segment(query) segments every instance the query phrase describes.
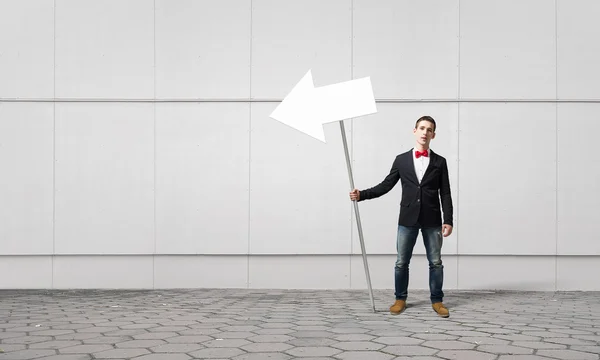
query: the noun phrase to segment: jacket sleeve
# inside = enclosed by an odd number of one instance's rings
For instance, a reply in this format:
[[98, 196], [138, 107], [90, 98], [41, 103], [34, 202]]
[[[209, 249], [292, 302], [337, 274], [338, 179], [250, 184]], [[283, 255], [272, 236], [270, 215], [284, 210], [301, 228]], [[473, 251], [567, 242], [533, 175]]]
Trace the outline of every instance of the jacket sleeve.
[[440, 195], [443, 214], [443, 223], [449, 225], [453, 226], [453, 206], [452, 201], [450, 184], [447, 163], [444, 159], [442, 166], [441, 178], [440, 187]]
[[400, 178], [398, 167], [396, 165], [397, 158], [393, 164], [389, 173], [382, 182], [375, 186], [364, 190], [359, 190], [359, 201], [377, 198], [389, 192], [396, 184]]

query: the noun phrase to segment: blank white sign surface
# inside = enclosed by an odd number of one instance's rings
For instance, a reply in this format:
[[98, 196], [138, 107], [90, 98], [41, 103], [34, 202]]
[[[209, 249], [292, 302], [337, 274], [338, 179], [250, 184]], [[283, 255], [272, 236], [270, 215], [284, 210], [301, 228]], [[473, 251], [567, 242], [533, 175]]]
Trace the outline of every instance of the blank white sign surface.
[[156, 95], [160, 98], [248, 98], [250, 93], [250, 42], [251, 0], [182, 0], [178, 1], [158, 0], [156, 4]]
[[370, 78], [366, 77], [315, 88], [310, 69], [270, 115], [270, 117], [319, 140], [326, 142], [324, 134], [323, 124], [336, 122], [375, 113], [377, 109]]
[[469, 103], [460, 105], [459, 161], [460, 165], [459, 182], [461, 228], [458, 249], [459, 254], [534, 255], [554, 255], [556, 251], [556, 104], [495, 104]]
[[[424, 115], [431, 115], [437, 122], [436, 137], [430, 144], [431, 150], [446, 158], [448, 166], [454, 209], [454, 219], [457, 230], [449, 237], [444, 238], [442, 254], [456, 254], [456, 246], [460, 230], [458, 226], [458, 194], [457, 190], [458, 168], [457, 158], [458, 142], [458, 108], [456, 104], [443, 103], [431, 104], [378, 104], [378, 113], [353, 120], [352, 133], [352, 152], [356, 187], [361, 190], [375, 186], [385, 179], [389, 173], [396, 156], [412, 149], [417, 142], [413, 132], [417, 119]], [[390, 192], [378, 198], [359, 202], [359, 208], [367, 252], [371, 254], [395, 254], [402, 185], [400, 180]], [[353, 254], [360, 254], [361, 250], [356, 224], [353, 222]], [[421, 233], [414, 249], [414, 254], [425, 254]]]
[[325, 135], [329, 142], [324, 143], [290, 127], [268, 117], [276, 104], [252, 103], [250, 151], [250, 229], [250, 254], [348, 254], [350, 250], [350, 229], [351, 205], [348, 195], [349, 183], [339, 124], [335, 123], [325, 125]]
[[291, 1], [269, 0], [252, 0], [252, 96], [258, 98], [283, 98], [307, 71], [307, 69], [312, 68], [316, 86], [321, 86], [351, 79], [351, 4], [346, 0], [331, 0], [327, 1], [313, 0]]
[[600, 181], [600, 161], [597, 155], [597, 135], [600, 131], [600, 104], [558, 104], [558, 240], [557, 249], [559, 255], [600, 255], [600, 243], [598, 236], [598, 216], [600, 212], [600, 192], [598, 188]]
[[458, 94], [459, 28], [458, 0], [415, 1], [407, 0], [353, 0], [353, 77], [372, 76], [376, 98], [406, 98], [410, 99], [421, 98], [456, 98]]
[[0, 97], [11, 98], [53, 98], [54, 88], [54, 5], [52, 1], [18, 0], [20, 1], [0, 1]]
[[57, 103], [55, 119], [56, 153], [55, 248], [56, 254], [148, 254], [154, 251], [154, 104], [74, 103]]
[[516, 0], [496, 1], [460, 0], [460, 98], [530, 99], [551, 98], [556, 97], [556, 55], [555, 1], [539, 0], [522, 1]]
[[248, 250], [249, 154], [250, 128], [250, 105], [239, 103], [230, 104], [222, 103], [185, 103], [173, 104], [156, 104], [156, 248], [158, 254], [246, 254]]
[[115, 0], [98, 1], [92, 0], [56, 0], [55, 26], [56, 30], [55, 46], [56, 68], [56, 96], [71, 98], [150, 98], [154, 96], [154, 5], [152, 1], [138, 0], [123, 1]]
[[557, 62], [558, 68], [557, 73], [558, 77], [557, 82], [558, 97], [562, 99], [598, 99], [600, 92], [600, 45], [599, 37], [600, 33], [600, 23], [598, 19], [600, 15], [600, 3], [596, 0], [556, 0], [557, 6]]
[[0, 103], [0, 168], [2, 172], [0, 179], [0, 254], [51, 254], [53, 250], [53, 113], [53, 105], [49, 103]]

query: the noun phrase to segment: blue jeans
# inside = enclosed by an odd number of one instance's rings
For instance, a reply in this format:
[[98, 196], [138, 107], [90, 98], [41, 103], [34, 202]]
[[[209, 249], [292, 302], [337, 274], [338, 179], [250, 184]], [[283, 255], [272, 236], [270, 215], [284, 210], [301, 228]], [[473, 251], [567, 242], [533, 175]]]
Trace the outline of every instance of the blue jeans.
[[408, 294], [409, 272], [409, 266], [413, 251], [418, 235], [419, 229], [421, 229], [429, 265], [429, 278], [430, 298], [432, 303], [441, 302], [444, 295], [442, 290], [443, 284], [443, 266], [441, 258], [441, 251], [443, 239], [441, 227], [423, 228], [418, 226], [410, 227], [399, 225], [397, 236], [397, 258], [395, 266], [395, 295], [396, 299], [406, 300]]

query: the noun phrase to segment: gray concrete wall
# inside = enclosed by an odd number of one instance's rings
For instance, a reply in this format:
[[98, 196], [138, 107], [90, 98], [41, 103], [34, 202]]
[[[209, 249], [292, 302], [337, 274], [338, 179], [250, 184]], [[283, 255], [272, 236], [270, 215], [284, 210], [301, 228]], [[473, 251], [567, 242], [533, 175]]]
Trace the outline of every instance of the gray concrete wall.
[[[348, 198], [349, 182], [338, 123], [324, 125], [327, 143], [322, 143], [268, 117], [274, 108], [310, 68], [317, 87], [370, 75], [379, 112], [345, 122], [357, 188], [372, 187], [386, 176], [396, 155], [413, 147], [412, 127], [417, 118], [428, 113], [438, 121], [438, 133], [431, 148], [447, 158], [454, 201], [455, 232], [443, 244], [446, 289], [600, 290], [600, 283], [590, 275], [600, 272], [600, 237], [597, 230], [600, 172], [594, 145], [600, 126], [600, 41], [600, 5], [595, 1], [411, 1], [337, 0], [269, 1], [265, 0], [173, 1], [12, 0], [0, 2], [0, 272], [1, 288], [140, 288], [189, 287], [366, 288], [366, 282], [352, 206]], [[387, 196], [359, 204], [373, 286], [392, 289], [400, 185]], [[428, 288], [425, 250], [419, 238], [411, 270], [411, 288]]]

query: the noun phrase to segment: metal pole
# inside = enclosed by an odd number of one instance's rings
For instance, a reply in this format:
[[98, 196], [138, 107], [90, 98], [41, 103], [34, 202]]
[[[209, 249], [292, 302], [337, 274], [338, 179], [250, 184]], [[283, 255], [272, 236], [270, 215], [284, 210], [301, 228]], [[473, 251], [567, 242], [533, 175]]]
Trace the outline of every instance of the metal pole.
[[[372, 305], [373, 312], [376, 312], [375, 305], [369, 271], [365, 248], [361, 222], [360, 217], [357, 201], [353, 201], [360, 242], [367, 283], [369, 291], [370, 298]], [[351, 190], [355, 188], [352, 171], [346, 136], [344, 122], [343, 120], [339, 121], [346, 161], [349, 177]]]

